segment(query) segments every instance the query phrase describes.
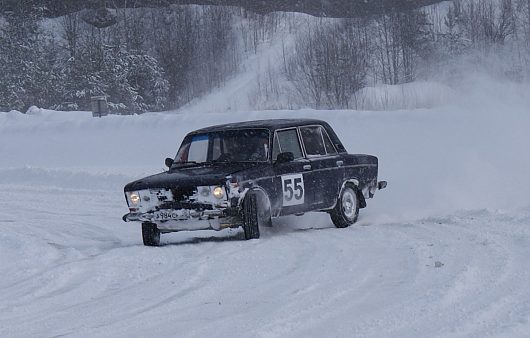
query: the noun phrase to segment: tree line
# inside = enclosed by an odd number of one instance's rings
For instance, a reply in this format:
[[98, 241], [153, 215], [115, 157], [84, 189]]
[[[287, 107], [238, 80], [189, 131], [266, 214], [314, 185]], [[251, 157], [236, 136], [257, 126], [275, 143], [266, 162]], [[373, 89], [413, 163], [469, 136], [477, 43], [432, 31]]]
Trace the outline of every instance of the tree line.
[[[395, 85], [421, 80], [440, 80], [443, 76], [455, 82], [463, 67], [489, 67], [488, 72], [494, 72], [494, 76], [515, 81], [530, 81], [530, 0], [455, 0], [448, 6], [439, 6], [418, 10], [392, 13], [368, 19], [317, 20], [308, 24], [304, 33], [298, 37], [294, 47], [295, 51], [288, 60], [284, 72], [300, 98], [311, 98], [312, 106], [316, 108], [355, 108], [358, 103], [357, 91], [368, 85], [386, 84]], [[295, 101], [295, 106], [300, 105], [300, 101]]]
[[259, 77], [254, 101], [281, 101], [282, 96], [289, 98], [288, 108], [307, 106], [318, 108], [351, 108], [357, 105], [356, 94], [365, 86], [377, 84], [399, 84], [432, 77], [451, 68], [464, 57], [479, 63], [493, 55], [506, 62], [499, 70], [501, 75], [516, 81], [527, 81], [530, 77], [530, 0], [457, 0], [448, 6], [396, 12], [366, 18], [336, 19], [305, 17], [287, 13], [255, 14], [239, 8], [208, 6], [173, 6], [165, 8], [129, 8], [115, 11], [117, 25], [99, 29], [83, 21], [83, 12], [74, 13], [55, 19], [46, 19], [37, 11], [26, 12], [22, 10], [5, 13], [0, 19], [0, 111], [15, 109], [25, 111], [30, 105], [61, 110], [90, 110], [90, 97], [105, 95], [113, 111], [126, 113], [175, 109], [222, 85], [240, 71], [245, 57], [254, 53], [279, 32], [291, 37], [292, 43], [285, 43], [279, 65], [270, 65], [265, 77]]
[[4, 75], [0, 85], [0, 110], [17, 109], [23, 111], [32, 105], [59, 110], [90, 110], [91, 96], [106, 96], [111, 109], [117, 112], [134, 112], [159, 111], [178, 107], [223, 83], [227, 77], [236, 72], [240, 56], [235, 45], [237, 41], [232, 27], [234, 15], [233, 10], [222, 7], [194, 7], [184, 6], [158, 9], [130, 9], [118, 11], [118, 24], [102, 29], [97, 28], [83, 21], [83, 13], [73, 13], [54, 20], [44, 20], [36, 13], [15, 12], [4, 15], [0, 30], [0, 72]]

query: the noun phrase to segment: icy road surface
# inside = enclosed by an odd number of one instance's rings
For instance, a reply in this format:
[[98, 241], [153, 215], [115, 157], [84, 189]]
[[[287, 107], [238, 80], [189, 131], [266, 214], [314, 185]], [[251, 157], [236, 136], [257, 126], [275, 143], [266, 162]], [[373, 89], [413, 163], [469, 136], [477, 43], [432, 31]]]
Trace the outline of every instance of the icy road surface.
[[347, 229], [334, 229], [326, 215], [309, 215], [278, 220], [273, 229], [265, 229], [261, 240], [243, 241], [239, 231], [216, 233], [208, 232], [166, 235], [161, 248], [147, 248], [142, 245], [138, 225], [121, 223], [119, 216], [124, 210], [120, 191], [102, 190], [95, 191], [2, 185], [0, 199], [0, 255], [1, 259], [0, 300], [0, 337], [50, 337], [63, 336], [96, 337], [167, 336], [190, 337], [386, 337], [471, 337], [525, 337], [530, 333], [530, 268], [530, 215], [527, 210], [516, 215], [478, 211], [401, 223], [373, 223], [369, 212], [361, 217], [358, 225]]
[[[96, 119], [85, 113], [62, 113], [33, 110], [31, 115], [0, 112], [0, 337], [472, 337], [530, 337], [530, 159], [528, 155], [530, 116], [527, 111], [530, 104], [522, 93], [509, 89], [488, 91], [487, 99], [501, 94], [503, 101], [492, 102], [483, 97], [450, 106], [427, 110], [383, 112], [327, 111], [285, 111], [219, 114], [154, 114]], [[380, 157], [380, 178], [390, 182], [361, 212], [358, 224], [346, 229], [335, 229], [326, 214], [313, 214], [276, 220], [272, 229], [263, 229], [260, 240], [243, 241], [241, 231], [185, 233], [162, 235], [163, 247], [149, 248], [142, 245], [139, 225], [122, 223], [121, 217], [127, 210], [122, 190], [125, 183], [151, 173], [161, 172], [165, 156], [173, 156], [186, 132], [212, 124], [256, 118], [305, 117], [327, 119], [351, 153], [373, 153]]]

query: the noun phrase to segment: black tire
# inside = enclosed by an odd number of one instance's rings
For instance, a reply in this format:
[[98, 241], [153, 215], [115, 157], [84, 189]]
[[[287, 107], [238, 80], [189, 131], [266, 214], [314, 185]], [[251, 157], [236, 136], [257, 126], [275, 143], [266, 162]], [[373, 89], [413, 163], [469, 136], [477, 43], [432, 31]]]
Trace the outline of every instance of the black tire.
[[142, 223], [142, 230], [143, 244], [146, 246], [159, 246], [160, 244], [160, 231], [154, 223], [144, 222], [146, 223]]
[[342, 190], [337, 200], [336, 206], [330, 213], [331, 218], [334, 225], [338, 228], [345, 228], [353, 224], [357, 221], [359, 212], [359, 201], [358, 192], [356, 187], [352, 185], [346, 185]]
[[259, 226], [259, 218], [257, 198], [256, 194], [250, 193], [245, 199], [243, 205], [243, 225], [244, 235], [246, 240], [254, 239], [258, 239], [260, 237]]

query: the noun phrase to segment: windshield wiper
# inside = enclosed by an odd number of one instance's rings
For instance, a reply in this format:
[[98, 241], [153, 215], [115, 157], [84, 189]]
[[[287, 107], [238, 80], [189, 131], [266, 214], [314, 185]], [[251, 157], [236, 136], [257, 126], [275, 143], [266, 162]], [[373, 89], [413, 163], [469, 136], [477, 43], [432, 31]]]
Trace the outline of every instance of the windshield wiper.
[[241, 160], [224, 160], [220, 161], [216, 160], [213, 160], [207, 163], [219, 164], [220, 163], [231, 163], [235, 164], [248, 163], [260, 163], [265, 162], [267, 161], [251, 160], [245, 160], [247, 161]]
[[191, 165], [195, 165], [199, 164], [195, 161], [189, 161], [185, 162], [178, 162], [174, 163], [175, 168], [176, 167], [179, 167]]

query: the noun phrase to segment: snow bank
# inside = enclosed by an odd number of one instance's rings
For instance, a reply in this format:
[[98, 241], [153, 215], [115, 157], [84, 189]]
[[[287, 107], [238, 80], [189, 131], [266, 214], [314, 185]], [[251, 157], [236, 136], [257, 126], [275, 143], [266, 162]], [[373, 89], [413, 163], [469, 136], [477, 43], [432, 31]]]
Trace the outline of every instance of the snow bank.
[[102, 171], [98, 172], [87, 172], [82, 170], [82, 168], [75, 169], [45, 168], [35, 168], [26, 166], [21, 168], [0, 169], [0, 185], [21, 186], [30, 186], [34, 187], [41, 186], [69, 189], [73, 188], [78, 190], [82, 189], [89, 190], [109, 190], [107, 189], [120, 190], [127, 183], [133, 180], [134, 176], [130, 176]]
[[530, 125], [528, 89], [518, 85], [496, 82], [485, 85], [483, 80], [467, 83], [466, 96], [462, 95], [450, 105], [432, 109], [377, 112], [363, 111], [317, 111], [313, 110], [211, 113], [161, 113], [136, 116], [110, 116], [103, 118], [92, 118], [90, 113], [38, 111], [31, 116], [14, 112], [0, 114], [0, 168], [3, 174], [0, 183], [34, 184], [38, 181], [64, 187], [121, 187], [124, 181], [163, 170], [164, 157], [173, 157], [184, 135], [189, 131], [212, 124], [266, 118], [306, 117], [326, 119], [335, 129], [351, 153], [370, 153], [380, 157], [380, 178], [390, 181], [388, 189], [378, 194], [365, 213], [368, 220], [379, 218], [417, 217], [461, 209], [496, 209], [530, 205], [530, 200], [524, 187], [530, 186], [530, 159], [526, 155], [530, 137], [527, 130]]
[[443, 105], [454, 100], [456, 94], [453, 89], [445, 85], [434, 82], [417, 82], [399, 85], [383, 85], [375, 87], [365, 87], [356, 94], [356, 99], [358, 103], [358, 108], [366, 110], [387, 110], [408, 109], [431, 108]]

